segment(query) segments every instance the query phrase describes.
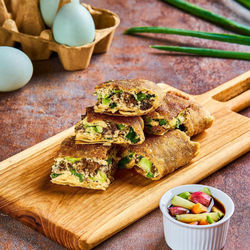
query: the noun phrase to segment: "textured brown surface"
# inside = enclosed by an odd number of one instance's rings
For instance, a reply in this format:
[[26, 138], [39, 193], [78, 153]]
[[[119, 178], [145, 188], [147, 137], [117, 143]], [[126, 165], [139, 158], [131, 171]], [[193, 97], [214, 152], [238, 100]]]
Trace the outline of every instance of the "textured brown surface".
[[[184, 13], [157, 0], [140, 1], [130, 0], [126, 1], [120, 0], [92, 0], [90, 4], [102, 8], [107, 8], [119, 14], [121, 18], [121, 24], [115, 36], [110, 51], [106, 54], [94, 56], [88, 69], [84, 71], [72, 72], [64, 71], [56, 55], [47, 61], [34, 62], [34, 76], [28, 85], [21, 90], [5, 94], [0, 94], [0, 161], [49, 137], [69, 127], [79, 120], [83, 108], [94, 104], [94, 99], [91, 95], [95, 84], [112, 79], [127, 78], [143, 78], [158, 82], [162, 81], [191, 94], [200, 94], [225, 82], [250, 69], [250, 63], [245, 61], [216, 59], [187, 56], [182, 56], [154, 51], [147, 46], [153, 44], [183, 44], [234, 50], [250, 51], [249, 47], [191, 38], [158, 35], [159, 39], [149, 39], [121, 35], [125, 28], [132, 26], [157, 25], [218, 32], [223, 30]], [[249, 210], [248, 203], [250, 154], [242, 157], [206, 179], [202, 183], [214, 186], [228, 193], [233, 199], [236, 205], [236, 212], [233, 216], [225, 249], [247, 249], [250, 243], [248, 235], [249, 225]], [[97, 247], [97, 249], [168, 249], [165, 245], [160, 211], [158, 209]], [[7, 216], [0, 214], [0, 249], [63, 249], [62, 247]], [[209, 9], [246, 24], [250, 22], [245, 18], [240, 18], [232, 8], [233, 1], [221, 0], [222, 1], [189, 0]], [[250, 116], [249, 109], [242, 114]]]

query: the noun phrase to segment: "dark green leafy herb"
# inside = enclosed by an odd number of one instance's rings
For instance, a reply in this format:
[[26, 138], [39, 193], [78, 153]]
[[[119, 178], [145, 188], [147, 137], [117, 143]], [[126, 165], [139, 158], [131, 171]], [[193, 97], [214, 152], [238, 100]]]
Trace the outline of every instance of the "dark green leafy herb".
[[120, 130], [124, 129], [125, 127], [125, 125], [123, 124], [116, 124], [117, 128]]
[[108, 164], [109, 166], [112, 162], [112, 158], [108, 158], [106, 161]]
[[134, 144], [140, 141], [140, 137], [139, 139], [133, 128], [131, 126], [130, 129], [126, 136], [127, 140], [128, 139]]
[[159, 119], [159, 125], [162, 126], [167, 124], [167, 121], [164, 119]]
[[150, 98], [155, 96], [156, 95], [147, 94], [140, 92], [135, 95], [137, 95], [137, 99], [138, 101], [142, 101], [147, 99], [151, 99]]
[[122, 169], [126, 167], [126, 166], [131, 160], [129, 156], [125, 156], [127, 157], [124, 157], [119, 161], [118, 166], [121, 170]]
[[155, 95], [147, 94], [146, 97], [146, 99], [151, 99], [149, 98], [155, 97]]
[[63, 174], [50, 173], [52, 174], [50, 176], [52, 179], [57, 177]]
[[113, 108], [117, 107], [117, 104], [114, 102], [109, 105], [111, 107], [109, 108]]
[[148, 178], [153, 178], [154, 176], [154, 174], [150, 172], [148, 172], [146, 176]]
[[79, 173], [74, 169], [70, 169], [71, 174], [72, 174], [78, 177], [80, 182], [83, 182], [83, 175]]
[[140, 92], [136, 94], [137, 96], [137, 100], [140, 101], [147, 99], [146, 98], [146, 94], [141, 92]]

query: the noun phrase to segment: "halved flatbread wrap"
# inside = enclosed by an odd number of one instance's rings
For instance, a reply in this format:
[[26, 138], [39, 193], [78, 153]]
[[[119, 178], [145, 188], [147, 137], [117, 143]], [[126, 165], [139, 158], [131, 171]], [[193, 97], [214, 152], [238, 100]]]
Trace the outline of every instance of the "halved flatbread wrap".
[[146, 114], [155, 110], [159, 105], [162, 95], [162, 91], [160, 87], [153, 82], [147, 80], [137, 79], [132, 80], [121, 80], [109, 81], [101, 84], [97, 86], [95, 94], [97, 97], [97, 102], [94, 107], [95, 112], [100, 113], [105, 113], [111, 115], [134, 116], [138, 116]]
[[172, 172], [176, 169], [190, 162], [198, 153], [199, 147], [199, 143], [191, 141], [189, 136], [188, 136], [183, 132], [179, 130], [172, 130], [165, 134], [166, 135], [158, 136], [152, 135], [146, 138], [143, 144], [132, 146], [125, 148], [121, 154], [121, 159], [118, 163], [118, 168], [132, 168], [134, 167], [137, 172], [147, 178], [154, 180], [159, 180], [167, 174]]
[[52, 183], [86, 188], [92, 189], [96, 189], [105, 190], [109, 185], [113, 179], [113, 176], [117, 165], [116, 162], [116, 157], [117, 147], [106, 146], [100, 145], [93, 145], [75, 144], [75, 137], [70, 137], [65, 139], [62, 143], [58, 154], [55, 158], [54, 163], [52, 167], [51, 178]]
[[145, 139], [143, 130], [144, 126], [143, 118], [139, 117], [131, 117], [111, 116], [103, 114], [95, 113], [93, 107], [86, 108], [86, 115], [83, 116], [81, 121], [76, 124], [75, 128], [76, 142], [82, 144], [86, 144], [101, 143], [105, 145], [110, 145], [111, 143], [120, 144], [141, 144]]
[[211, 126], [213, 122], [214, 118], [201, 106], [197, 103], [187, 97], [180, 94], [172, 91], [168, 91], [165, 95], [161, 104], [156, 110], [148, 114], [143, 117], [145, 124], [145, 132], [148, 134], [163, 135], [168, 131], [174, 129], [179, 129], [187, 133], [187, 135], [192, 136], [202, 132]]

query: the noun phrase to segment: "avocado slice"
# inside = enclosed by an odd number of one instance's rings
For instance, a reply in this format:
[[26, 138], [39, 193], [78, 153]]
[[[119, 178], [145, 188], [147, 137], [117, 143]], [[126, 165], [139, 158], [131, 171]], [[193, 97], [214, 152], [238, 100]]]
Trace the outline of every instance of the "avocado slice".
[[152, 163], [146, 158], [144, 157], [142, 157], [138, 164], [138, 166], [144, 170], [144, 171], [148, 173], [151, 172]]
[[64, 157], [66, 158], [64, 159], [68, 161], [72, 164], [76, 162], [81, 161], [81, 158], [75, 158], [67, 156], [68, 157]]
[[104, 105], [108, 105], [110, 102], [111, 101], [110, 98], [107, 97], [102, 99], [102, 104]]

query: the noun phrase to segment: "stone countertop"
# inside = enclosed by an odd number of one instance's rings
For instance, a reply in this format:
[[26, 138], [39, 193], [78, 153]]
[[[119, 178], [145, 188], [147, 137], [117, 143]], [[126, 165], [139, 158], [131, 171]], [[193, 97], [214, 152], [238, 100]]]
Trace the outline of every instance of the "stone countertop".
[[[248, 46], [243, 46], [193, 38], [170, 35], [147, 35], [139, 37], [123, 35], [124, 29], [134, 26], [162, 26], [216, 32], [225, 32], [220, 28], [191, 16], [158, 0], [126, 0], [93, 0], [88, 2], [97, 7], [109, 9], [117, 13], [121, 19], [121, 23], [114, 37], [113, 43], [107, 54], [94, 55], [88, 69], [82, 71], [70, 72], [64, 71], [58, 59], [57, 55], [53, 55], [48, 61], [34, 61], [34, 75], [29, 84], [22, 89], [11, 93], [0, 93], [0, 161], [5, 159], [69, 127], [78, 121], [85, 108], [95, 102], [91, 94], [96, 84], [110, 79], [139, 78], [149, 79], [158, 82], [165, 82], [190, 94], [201, 94], [241, 74], [250, 69], [250, 61], [230, 60], [192, 56], [180, 56], [175, 53], [161, 52], [149, 48], [150, 44], [188, 45], [250, 52]], [[250, 153], [248, 153], [202, 181], [201, 183], [219, 188], [229, 194], [235, 202], [236, 210], [232, 219], [225, 249], [229, 250], [240, 249], [248, 249], [250, 242], [248, 235], [249, 226], [248, 205]], [[157, 209], [98, 246], [96, 249], [167, 249], [164, 239], [161, 211]], [[0, 249], [63, 249], [63, 247], [50, 240], [6, 215], [0, 213]], [[250, 19], [246, 11], [231, 0], [224, 0], [218, 1], [190, 0], [190, 2], [200, 5], [217, 13], [246, 24], [250, 24]], [[250, 117], [250, 108], [240, 113]]]

